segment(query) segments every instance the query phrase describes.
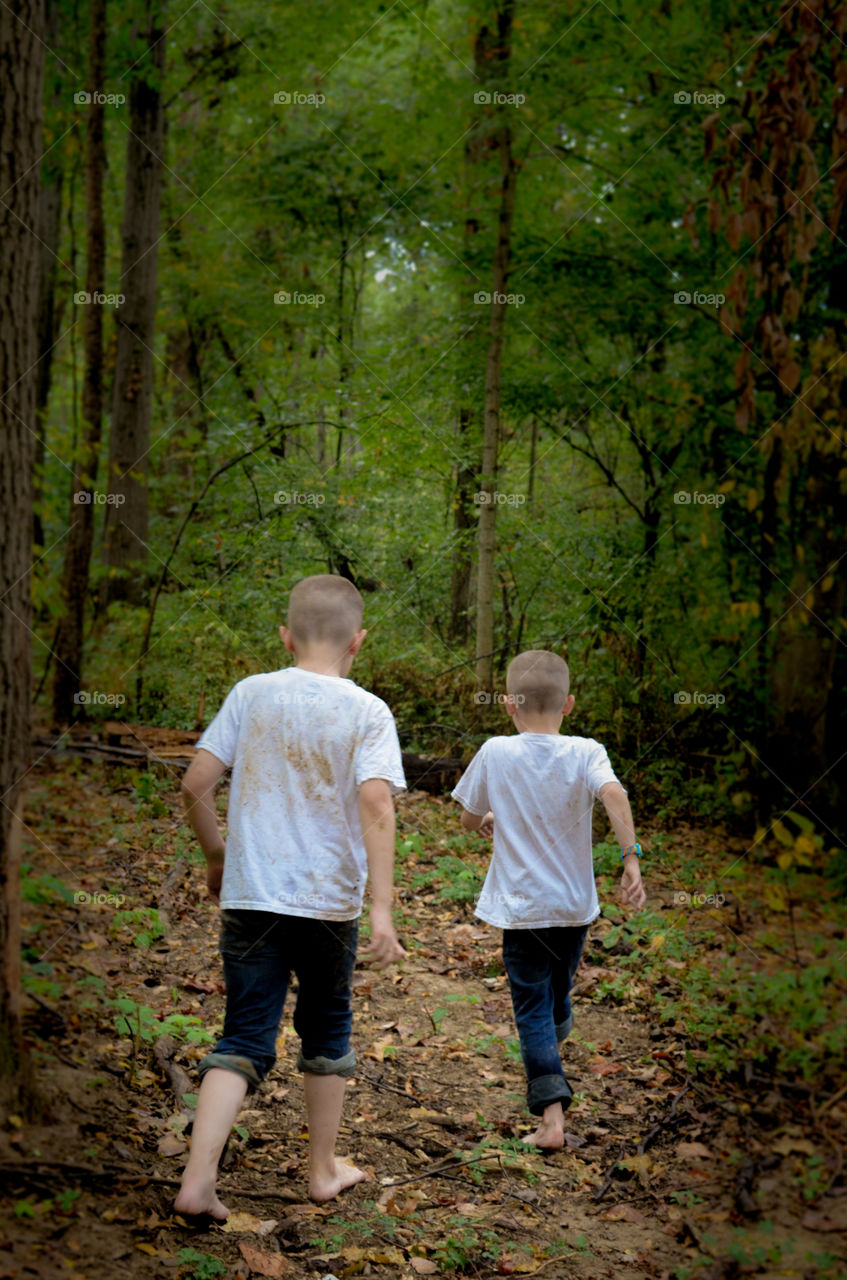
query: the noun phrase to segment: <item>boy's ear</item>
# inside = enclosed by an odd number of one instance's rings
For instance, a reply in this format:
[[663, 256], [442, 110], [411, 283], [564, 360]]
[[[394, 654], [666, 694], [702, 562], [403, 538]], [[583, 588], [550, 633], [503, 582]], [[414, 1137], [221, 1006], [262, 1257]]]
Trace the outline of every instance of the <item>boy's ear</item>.
[[295, 651], [294, 641], [291, 633], [286, 626], [281, 625], [279, 629], [279, 634], [285, 648], [288, 652], [293, 654]]
[[575, 704], [575, 700], [574, 695], [569, 695], [562, 710], [563, 716], [568, 716], [572, 711]]
[[354, 656], [359, 652], [367, 634], [367, 629], [361, 629], [355, 633], [351, 641], [348, 651]]
[[513, 695], [507, 693], [504, 698], [503, 705], [506, 712], [510, 717], [514, 717], [517, 709]]

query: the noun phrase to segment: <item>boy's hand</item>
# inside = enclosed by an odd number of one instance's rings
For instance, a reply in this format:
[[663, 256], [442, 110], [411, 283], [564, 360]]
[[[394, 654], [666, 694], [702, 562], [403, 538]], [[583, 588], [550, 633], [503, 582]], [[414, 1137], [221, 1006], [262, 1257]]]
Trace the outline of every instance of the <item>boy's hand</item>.
[[371, 907], [371, 944], [362, 951], [378, 968], [408, 956], [397, 937], [389, 908]]
[[494, 817], [493, 812], [489, 810], [484, 816], [478, 828], [479, 834], [488, 837], [492, 837], [494, 832]]
[[220, 894], [222, 883], [224, 864], [223, 855], [219, 859], [207, 860], [206, 882], [209, 895], [216, 905], [220, 906]]
[[640, 868], [636, 855], [631, 855], [626, 861], [620, 884], [620, 894], [622, 902], [637, 909], [641, 909], [646, 904], [646, 892], [643, 885]]

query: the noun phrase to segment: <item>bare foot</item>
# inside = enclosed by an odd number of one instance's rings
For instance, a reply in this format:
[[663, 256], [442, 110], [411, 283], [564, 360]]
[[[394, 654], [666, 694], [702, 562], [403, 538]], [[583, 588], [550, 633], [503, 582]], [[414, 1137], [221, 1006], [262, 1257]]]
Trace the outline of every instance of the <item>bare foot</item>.
[[173, 1208], [179, 1213], [190, 1216], [207, 1215], [222, 1222], [229, 1216], [231, 1210], [224, 1206], [215, 1193], [214, 1184], [197, 1181], [186, 1180], [176, 1198]]
[[368, 1175], [354, 1166], [334, 1157], [332, 1169], [325, 1173], [312, 1172], [309, 1181], [309, 1194], [311, 1199], [318, 1202], [324, 1202], [332, 1199], [346, 1189], [366, 1179]]
[[547, 1150], [560, 1150], [564, 1147], [563, 1125], [559, 1123], [542, 1121], [535, 1132], [522, 1138], [524, 1144], [538, 1147]]

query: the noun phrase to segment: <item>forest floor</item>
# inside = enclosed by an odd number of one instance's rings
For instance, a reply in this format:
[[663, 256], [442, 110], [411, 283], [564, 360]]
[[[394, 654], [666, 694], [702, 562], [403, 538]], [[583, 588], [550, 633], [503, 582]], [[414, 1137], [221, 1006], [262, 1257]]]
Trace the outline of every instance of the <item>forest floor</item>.
[[[575, 1098], [566, 1116], [566, 1149], [550, 1156], [525, 1148], [524, 1083], [496, 931], [473, 918], [472, 901], [487, 854], [483, 840], [460, 834], [455, 803], [414, 793], [399, 802], [398, 881], [401, 935], [410, 957], [386, 973], [357, 967], [354, 1038], [360, 1066], [348, 1089], [340, 1147], [366, 1169], [370, 1179], [326, 1206], [307, 1200], [305, 1118], [289, 1002], [279, 1037], [277, 1066], [263, 1089], [247, 1101], [226, 1153], [219, 1191], [234, 1213], [224, 1226], [189, 1224], [172, 1211], [195, 1099], [193, 1067], [219, 1029], [224, 1005], [215, 908], [206, 896], [198, 853], [182, 818], [175, 774], [44, 759], [31, 774], [26, 817], [24, 923], [27, 1039], [33, 1050], [37, 1103], [31, 1115], [14, 1116], [0, 1138], [3, 1179], [0, 1278], [235, 1277], [408, 1277], [440, 1273], [716, 1280], [737, 1276], [843, 1278], [847, 1273], [847, 1191], [843, 1175], [847, 1088], [832, 1026], [845, 1021], [843, 1001], [844, 909], [832, 884], [809, 868], [789, 882], [761, 858], [751, 867], [748, 840], [683, 826], [643, 832], [649, 907], [634, 921], [615, 908], [615, 851], [600, 843], [597, 856], [603, 916], [592, 929], [575, 988], [575, 1031], [562, 1053]], [[715, 876], [733, 862], [741, 865], [729, 892]], [[680, 905], [685, 891], [714, 900]], [[789, 1011], [810, 1008], [806, 1030]]]

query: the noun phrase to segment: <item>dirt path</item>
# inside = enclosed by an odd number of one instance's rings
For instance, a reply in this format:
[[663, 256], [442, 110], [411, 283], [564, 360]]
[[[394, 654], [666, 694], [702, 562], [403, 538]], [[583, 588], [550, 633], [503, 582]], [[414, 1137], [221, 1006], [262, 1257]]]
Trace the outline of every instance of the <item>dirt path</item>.
[[[837, 1174], [826, 1206], [809, 1208], [800, 1179], [818, 1148], [776, 1092], [718, 1089], [693, 1077], [683, 1029], [658, 1021], [666, 991], [622, 987], [614, 949], [602, 945], [611, 923], [598, 921], [576, 982], [575, 1031], [563, 1057], [576, 1098], [567, 1115], [567, 1150], [549, 1157], [522, 1148], [524, 1085], [495, 931], [475, 921], [468, 904], [451, 902], [430, 868], [447, 820], [447, 806], [416, 796], [402, 805], [404, 829], [413, 847], [401, 876], [402, 932], [411, 954], [400, 969], [385, 975], [358, 968], [354, 1038], [361, 1066], [349, 1089], [341, 1144], [372, 1176], [333, 1205], [318, 1207], [306, 1201], [304, 1109], [289, 1008], [280, 1032], [277, 1070], [241, 1116], [225, 1160], [220, 1196], [238, 1213], [227, 1229], [189, 1227], [170, 1211], [192, 1109], [174, 1091], [206, 1048], [183, 1038], [219, 1025], [223, 1004], [215, 909], [200, 895], [200, 870], [178, 861], [188, 853], [175, 795], [162, 786], [104, 773], [89, 783], [81, 803], [79, 777], [65, 767], [39, 777], [29, 855], [31, 891], [25, 921], [35, 982], [27, 1020], [44, 1108], [40, 1121], [16, 1117], [1, 1138], [5, 1189], [0, 1277], [63, 1276], [76, 1280], [163, 1276], [411, 1276], [441, 1272], [483, 1276], [539, 1273], [546, 1277], [716, 1277], [845, 1276], [843, 1182]], [[118, 998], [134, 1003], [136, 1039], [120, 1034]], [[166, 1074], [168, 1039], [152, 1052], [156, 1030], [168, 1019], [177, 1071]], [[52, 875], [71, 893], [127, 900], [69, 902], [48, 880]], [[149, 910], [161, 901], [171, 926], [161, 938]], [[137, 1006], [150, 1010], [138, 1034]]]

